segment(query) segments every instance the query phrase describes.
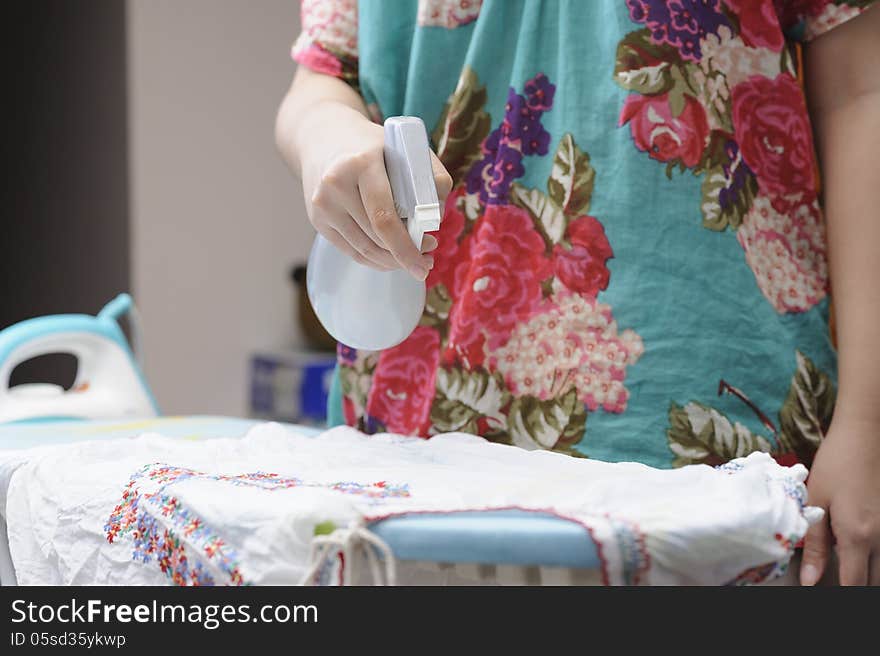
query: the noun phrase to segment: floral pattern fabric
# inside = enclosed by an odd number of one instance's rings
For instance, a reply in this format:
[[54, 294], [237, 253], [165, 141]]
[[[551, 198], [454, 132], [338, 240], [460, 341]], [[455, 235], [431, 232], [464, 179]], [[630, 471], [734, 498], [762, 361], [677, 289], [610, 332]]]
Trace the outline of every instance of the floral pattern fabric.
[[[595, 175], [588, 157], [567, 133], [558, 142], [546, 191], [527, 188], [517, 181], [525, 172], [524, 159], [549, 155], [551, 136], [541, 123], [543, 114], [552, 111], [555, 85], [542, 73], [526, 81], [522, 93], [509, 89], [504, 115], [497, 128], [485, 134], [477, 130], [468, 135], [438, 133], [440, 157], [446, 159], [453, 148], [463, 151], [462, 139], [470, 141], [464, 182], [449, 198], [439, 236], [438, 264], [427, 280], [429, 299], [422, 323], [408, 339], [378, 356], [363, 410], [349, 417], [367, 431], [383, 430], [424, 436], [464, 427], [491, 438], [529, 448], [569, 449], [582, 438], [588, 411], [623, 412], [627, 404], [626, 368], [638, 361], [643, 349], [641, 338], [631, 329], [619, 331], [610, 307], [597, 299], [611, 280], [607, 263], [614, 255], [600, 220], [587, 214]], [[470, 70], [449, 103], [447, 122], [463, 99], [485, 95], [475, 74]], [[459, 391], [482, 389], [481, 408]], [[351, 367], [349, 350], [343, 347], [343, 367]]]
[[[719, 463], [757, 450], [809, 462], [833, 401], [835, 359], [828, 335], [828, 272], [818, 170], [803, 88], [799, 45], [853, 18], [872, 3], [866, 0], [606, 0], [571, 5], [469, 0], [421, 0], [390, 16], [376, 0], [360, 0], [345, 18], [327, 18], [344, 3], [303, 4], [303, 32], [293, 54], [299, 63], [357, 84], [366, 102], [382, 116], [411, 113], [426, 118], [434, 148], [456, 183], [447, 201], [421, 324], [406, 341], [379, 354], [339, 347], [339, 389], [330, 414], [367, 432], [387, 431], [425, 436], [459, 430], [527, 448], [556, 449], [575, 455], [672, 467], [693, 461]], [[699, 401], [716, 389], [726, 392], [716, 409]], [[333, 66], [313, 61], [315, 52], [339, 55]], [[357, 49], [341, 45], [350, 34], [356, 30]], [[780, 408], [779, 422], [770, 421], [764, 411]]]
[[295, 60], [317, 72], [342, 78], [352, 82], [357, 80], [357, 0], [301, 0], [301, 21], [304, 29], [294, 44], [292, 50], [292, 56]]
[[451, 29], [476, 20], [482, 4], [481, 0], [424, 0], [418, 4], [418, 26], [437, 26]]
[[[617, 49], [616, 82], [634, 93], [626, 98], [619, 124], [629, 124], [635, 146], [666, 165], [669, 174], [675, 166], [703, 177], [701, 208], [704, 226], [713, 230], [735, 229], [761, 292], [779, 313], [807, 311], [826, 297], [828, 285], [823, 222], [818, 202], [818, 188], [811, 126], [794, 59], [787, 48], [773, 3], [732, 0], [680, 4], [627, 0], [630, 17], [646, 27], [628, 34]], [[675, 12], [688, 10], [689, 21]], [[803, 21], [827, 13], [807, 14]]]

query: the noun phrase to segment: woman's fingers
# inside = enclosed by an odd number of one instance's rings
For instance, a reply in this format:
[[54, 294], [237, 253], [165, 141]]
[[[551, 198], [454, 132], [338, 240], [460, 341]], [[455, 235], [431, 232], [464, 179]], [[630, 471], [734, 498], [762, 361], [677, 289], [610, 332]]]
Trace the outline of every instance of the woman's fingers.
[[381, 247], [362, 230], [359, 226], [349, 215], [335, 222], [333, 227], [350, 245], [357, 252], [365, 259], [383, 270], [391, 270], [400, 268], [391, 252]]
[[[380, 271], [387, 271], [398, 268], [395, 263], [394, 267], [390, 267], [385, 264], [367, 258], [348, 241], [349, 235], [344, 235], [335, 228], [329, 227], [320, 233], [342, 252], [350, 257], [358, 263]], [[363, 239], [367, 239], [366, 234]]]
[[312, 212], [316, 215], [311, 218], [314, 225], [323, 224], [334, 227], [344, 235], [348, 225], [346, 217], [352, 218], [362, 231], [380, 248], [384, 248], [382, 241], [374, 231], [365, 211], [356, 183], [358, 173], [351, 162], [335, 163], [322, 174], [320, 184], [311, 198]]
[[437, 238], [430, 234], [425, 234], [422, 245], [422, 252], [425, 253], [431, 252], [437, 248], [439, 244]]
[[[366, 218], [366, 214], [356, 189], [346, 192], [345, 186], [335, 180], [343, 174], [331, 173], [317, 191], [312, 196], [309, 210], [310, 218], [317, 230], [341, 250], [360, 263], [381, 270], [390, 270], [400, 268], [391, 253], [380, 245], [381, 241]], [[358, 215], [372, 234], [365, 232], [356, 219]]]
[[811, 526], [806, 534], [800, 572], [800, 583], [805, 586], [813, 586], [820, 580], [827, 565], [831, 543], [831, 533], [827, 510], [822, 520]]
[[[345, 197], [344, 202], [344, 207], [346, 211], [365, 235], [370, 239], [381, 252], [381, 262], [387, 267], [399, 269], [400, 265], [395, 259], [393, 255], [385, 246], [381, 238], [376, 234], [367, 218], [366, 212], [359, 197], [355, 198]], [[422, 244], [422, 253], [428, 253], [436, 249], [439, 244], [437, 238], [430, 234], [425, 234]], [[356, 236], [352, 239], [347, 240], [369, 259], [376, 259], [378, 258], [366, 255], [367, 250], [373, 251], [368, 244], [362, 244], [362, 240]], [[344, 227], [340, 225], [340, 232], [347, 234]], [[343, 224], [348, 225], [347, 221], [343, 220]], [[360, 242], [362, 247], [357, 247]], [[340, 221], [336, 221], [337, 226]]]
[[[393, 256], [387, 248], [382, 240], [374, 230], [369, 220], [360, 195], [356, 191], [353, 193], [340, 193], [337, 198], [342, 204], [347, 212], [355, 221], [361, 229], [376, 245], [387, 253], [389, 257], [393, 260]], [[421, 253], [427, 253], [436, 249], [439, 243], [436, 237], [426, 233], [423, 239]]]
[[396, 211], [390, 187], [383, 162], [377, 162], [362, 172], [358, 185], [366, 214], [373, 229], [399, 264], [418, 280], [425, 280], [433, 262], [429, 256], [421, 254], [412, 241]]
[[393, 257], [386, 247], [384, 243], [374, 230], [370, 222], [359, 193], [356, 189], [352, 189], [350, 193], [340, 194], [340, 201], [347, 212], [365, 234], [381, 249], [388, 253], [388, 255], [393, 261]]
[[866, 544], [856, 543], [844, 544], [838, 544], [838, 554], [840, 562], [840, 584], [844, 586], [862, 586], [867, 585], [870, 550]]
[[331, 227], [328, 227], [320, 233], [324, 237], [339, 250], [360, 264], [376, 268], [375, 264], [370, 262], [354, 249], [341, 234]]
[[[321, 232], [335, 245], [361, 263], [382, 270], [390, 270], [402, 267], [419, 280], [425, 280], [433, 264], [433, 257], [427, 254], [438, 246], [437, 237], [426, 235], [419, 249], [413, 244], [408, 232], [396, 211], [383, 158], [364, 155], [333, 164], [321, 176], [320, 183], [311, 198], [310, 215], [314, 226], [324, 226]], [[432, 153], [432, 165], [439, 198], [443, 202], [451, 189], [452, 181], [439, 159]]]

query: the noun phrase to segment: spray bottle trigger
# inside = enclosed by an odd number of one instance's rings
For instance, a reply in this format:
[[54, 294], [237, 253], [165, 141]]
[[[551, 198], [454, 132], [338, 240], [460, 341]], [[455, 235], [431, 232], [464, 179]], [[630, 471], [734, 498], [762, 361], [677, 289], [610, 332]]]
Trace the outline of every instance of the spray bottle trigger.
[[426, 130], [423, 122], [418, 117], [390, 117], [384, 123], [385, 140], [384, 157], [387, 171], [397, 212], [400, 217], [406, 220], [408, 234], [417, 248], [421, 248], [424, 233], [439, 230], [441, 218], [440, 208], [432, 168]]
[[425, 234], [439, 230], [441, 221], [439, 203], [424, 205], [417, 205], [413, 211], [413, 216], [408, 220], [407, 225], [409, 233], [415, 245], [420, 249]]

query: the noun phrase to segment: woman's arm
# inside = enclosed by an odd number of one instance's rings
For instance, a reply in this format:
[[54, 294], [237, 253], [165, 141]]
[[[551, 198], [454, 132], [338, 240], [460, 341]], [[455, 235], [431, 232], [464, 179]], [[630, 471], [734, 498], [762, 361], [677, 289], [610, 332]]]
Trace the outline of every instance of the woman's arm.
[[350, 86], [340, 79], [314, 72], [301, 65], [295, 74], [291, 85], [280, 106], [276, 121], [276, 141], [281, 153], [292, 172], [298, 176], [302, 174], [300, 167], [301, 145], [310, 141], [309, 136], [315, 129], [313, 122], [326, 123], [322, 118], [321, 113], [322, 105], [333, 111], [345, 112], [357, 121], [368, 118], [367, 108], [359, 94]]
[[[421, 253], [412, 243], [395, 210], [383, 156], [383, 128], [370, 120], [362, 98], [342, 80], [300, 67], [279, 109], [275, 129], [277, 146], [292, 172], [302, 180], [308, 216], [317, 231], [358, 262], [382, 270], [404, 267], [415, 277], [424, 280], [433, 263], [432, 256]], [[451, 179], [437, 158], [433, 157], [435, 176], [441, 203], [450, 190]], [[428, 234], [421, 246], [427, 252], [436, 246], [436, 239]]]
[[816, 583], [826, 565], [833, 535], [837, 543], [841, 584], [880, 584], [880, 165], [880, 10], [874, 9], [821, 37], [807, 47], [805, 64], [809, 104], [822, 166], [825, 212], [827, 224], [830, 274], [839, 355], [839, 387], [833, 422], [815, 460], [809, 483], [810, 503], [827, 509], [826, 522], [813, 527], [807, 537], [801, 574], [804, 584]]

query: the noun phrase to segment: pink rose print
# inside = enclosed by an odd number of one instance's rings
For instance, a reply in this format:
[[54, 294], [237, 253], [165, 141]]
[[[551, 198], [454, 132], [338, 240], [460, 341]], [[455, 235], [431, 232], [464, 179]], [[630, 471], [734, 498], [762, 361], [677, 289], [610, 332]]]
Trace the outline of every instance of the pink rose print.
[[829, 4], [829, 0], [773, 0], [775, 11], [783, 20], [783, 26], [786, 27], [790, 24], [797, 22], [800, 18], [810, 16], [815, 16], [821, 13], [825, 6]]
[[800, 17], [800, 21], [803, 26], [803, 37], [809, 40], [823, 34], [853, 18], [869, 8], [869, 4], [855, 0], [850, 3], [845, 0], [838, 0], [838, 2], [824, 2], [817, 3], [824, 6], [811, 8], [810, 15]]
[[594, 297], [608, 286], [610, 274], [606, 264], [607, 260], [614, 256], [601, 223], [596, 218], [589, 216], [582, 216], [570, 222], [565, 235], [571, 243], [571, 249], [558, 244], [554, 247], [554, 270], [557, 277], [571, 290], [589, 296]]
[[347, 396], [344, 396], [342, 400], [343, 414], [346, 424], [350, 426], [356, 425], [357, 419], [357, 412], [353, 400]]
[[340, 77], [343, 71], [341, 62], [336, 56], [327, 51], [318, 44], [314, 43], [310, 43], [294, 53], [294, 59], [299, 63], [317, 72], [335, 77]]
[[802, 90], [795, 79], [785, 72], [772, 79], [755, 75], [733, 88], [733, 123], [744, 160], [755, 174], [761, 191], [768, 195], [786, 195], [814, 189], [813, 150], [812, 134]]
[[740, 24], [740, 34], [745, 45], [755, 48], [767, 48], [779, 53], [784, 45], [784, 38], [773, 0], [724, 0], [728, 7], [736, 13]]
[[466, 367], [473, 368], [483, 363], [483, 342], [494, 348], [505, 342], [513, 327], [530, 316], [542, 301], [541, 282], [551, 275], [550, 263], [544, 255], [545, 243], [534, 227], [531, 218], [526, 211], [511, 205], [489, 205], [472, 239], [469, 271], [460, 291], [461, 295], [451, 314], [448, 348], [462, 359]]
[[357, 52], [357, 13], [356, 0], [301, 0], [301, 22], [305, 31], [313, 41], [318, 41], [328, 47], [347, 55], [356, 56]]
[[677, 118], [672, 117], [668, 94], [653, 95], [630, 95], [626, 100], [620, 118], [619, 126], [629, 122], [633, 139], [638, 149], [649, 153], [650, 157], [661, 162], [680, 161], [687, 167], [693, 167], [698, 163], [706, 145], [709, 133], [709, 127], [705, 111], [700, 102], [691, 96], [685, 96], [685, 108]]
[[433, 26], [451, 29], [468, 24], [477, 19], [482, 5], [482, 0], [419, 0], [418, 5], [417, 25], [422, 26]]
[[[485, 355], [484, 356], [485, 335], [474, 322], [470, 321], [452, 334], [442, 355], [443, 366], [456, 365], [459, 360], [465, 370], [473, 370], [483, 366]], [[452, 311], [457, 315], [456, 308]]]
[[459, 187], [450, 194], [446, 202], [440, 230], [434, 234], [439, 243], [434, 252], [435, 264], [426, 281], [426, 286], [430, 288], [438, 284], [443, 284], [453, 299], [459, 296], [461, 287], [467, 274], [470, 260], [470, 248], [471, 240], [468, 238], [458, 241], [465, 225], [465, 216], [458, 208], [458, 201], [465, 193], [464, 187]]
[[737, 239], [745, 251], [747, 263], [753, 271], [761, 291], [779, 313], [807, 311], [826, 296], [828, 284], [825, 237], [820, 209], [817, 200], [803, 201], [778, 200], [772, 203], [766, 196], [758, 196], [737, 232]]
[[420, 325], [403, 343], [381, 352], [367, 401], [366, 412], [369, 417], [382, 423], [387, 431], [408, 435], [427, 435], [430, 406], [435, 392], [435, 379], [439, 358], [440, 339], [436, 329]]
[[301, 4], [301, 23], [304, 29], [292, 48], [292, 56], [295, 61], [324, 74], [340, 77], [344, 72], [340, 57], [357, 60], [357, 13], [356, 0], [303, 0]]
[[608, 412], [619, 413], [625, 410], [629, 394], [624, 385], [626, 367], [635, 363], [645, 351], [641, 338], [631, 330], [618, 331], [610, 306], [575, 294], [563, 292], [544, 302], [540, 310], [528, 322], [519, 324], [506, 344], [492, 353], [489, 364], [503, 374], [509, 389], [516, 395], [531, 395], [543, 400], [561, 397], [573, 387], [577, 389], [579, 398], [592, 412], [600, 408]]

